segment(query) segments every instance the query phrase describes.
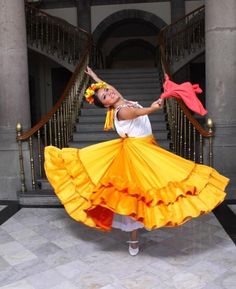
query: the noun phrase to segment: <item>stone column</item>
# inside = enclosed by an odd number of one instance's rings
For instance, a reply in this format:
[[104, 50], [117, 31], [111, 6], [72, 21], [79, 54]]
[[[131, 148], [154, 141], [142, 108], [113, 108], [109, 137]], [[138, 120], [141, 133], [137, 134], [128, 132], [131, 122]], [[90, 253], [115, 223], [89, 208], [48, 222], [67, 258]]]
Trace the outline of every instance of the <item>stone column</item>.
[[185, 0], [171, 0], [171, 21], [172, 23], [179, 19], [180, 18], [181, 18], [185, 16]]
[[77, 17], [78, 21], [77, 22], [79, 27], [90, 33], [91, 33], [91, 15], [90, 0], [78, 0], [76, 1], [77, 7]]
[[236, 198], [236, 120], [235, 116], [236, 108], [236, 64], [235, 60], [236, 52], [236, 0], [230, 0], [224, 1], [218, 0], [205, 0], [206, 20], [206, 104], [209, 114], [215, 124], [214, 151], [214, 166], [227, 176], [231, 178], [231, 182], [228, 188], [228, 198]]
[[0, 169], [0, 199], [12, 199], [16, 198], [16, 191], [19, 184], [17, 179], [18, 171], [18, 156], [15, 128], [17, 122], [21, 122], [25, 129], [30, 128], [30, 108], [28, 82], [28, 74], [27, 51], [25, 19], [24, 4], [24, 0], [1, 0], [0, 3], [0, 85], [0, 156], [1, 160]]

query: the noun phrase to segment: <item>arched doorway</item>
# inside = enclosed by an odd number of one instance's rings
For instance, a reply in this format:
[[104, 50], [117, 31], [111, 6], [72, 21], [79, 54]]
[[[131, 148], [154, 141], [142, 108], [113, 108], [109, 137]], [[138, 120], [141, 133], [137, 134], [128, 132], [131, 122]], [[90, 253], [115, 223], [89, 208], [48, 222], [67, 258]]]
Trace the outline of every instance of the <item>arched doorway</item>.
[[142, 39], [131, 39], [122, 42], [112, 49], [110, 53], [107, 58], [107, 68], [116, 68], [143, 67], [151, 67], [155, 66], [155, 54], [156, 50], [154, 45]]
[[106, 67], [151, 67], [155, 66], [155, 48], [157, 44], [157, 36], [161, 28], [167, 24], [162, 19], [152, 13], [140, 10], [126, 9], [112, 14], [103, 20], [97, 27], [93, 33], [93, 38], [95, 43], [99, 48], [103, 55]]

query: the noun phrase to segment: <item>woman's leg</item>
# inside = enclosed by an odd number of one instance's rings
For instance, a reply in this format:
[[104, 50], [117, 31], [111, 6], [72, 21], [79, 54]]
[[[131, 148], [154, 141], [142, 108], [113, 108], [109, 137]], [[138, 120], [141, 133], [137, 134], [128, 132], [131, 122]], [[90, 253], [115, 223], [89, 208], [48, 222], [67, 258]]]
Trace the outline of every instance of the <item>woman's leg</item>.
[[135, 241], [137, 241], [137, 242], [133, 242], [133, 243], [131, 242], [130, 245], [133, 249], [136, 249], [138, 247], [138, 233], [138, 229], [131, 231], [130, 234], [130, 241]]

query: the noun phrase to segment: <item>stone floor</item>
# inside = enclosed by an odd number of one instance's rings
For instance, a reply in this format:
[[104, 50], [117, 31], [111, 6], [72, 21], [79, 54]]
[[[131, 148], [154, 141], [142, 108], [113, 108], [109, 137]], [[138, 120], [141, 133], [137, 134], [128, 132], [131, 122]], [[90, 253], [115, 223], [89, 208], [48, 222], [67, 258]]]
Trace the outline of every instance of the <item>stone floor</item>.
[[164, 228], [151, 232], [140, 230], [141, 253], [135, 257], [128, 255], [126, 242], [128, 234], [115, 229], [109, 233], [98, 232], [70, 219], [62, 208], [22, 208], [0, 226], [0, 288], [9, 289], [119, 289], [222, 289], [234, 289], [236, 282], [236, 248], [234, 243], [224, 230], [213, 213], [195, 219], [177, 228]]

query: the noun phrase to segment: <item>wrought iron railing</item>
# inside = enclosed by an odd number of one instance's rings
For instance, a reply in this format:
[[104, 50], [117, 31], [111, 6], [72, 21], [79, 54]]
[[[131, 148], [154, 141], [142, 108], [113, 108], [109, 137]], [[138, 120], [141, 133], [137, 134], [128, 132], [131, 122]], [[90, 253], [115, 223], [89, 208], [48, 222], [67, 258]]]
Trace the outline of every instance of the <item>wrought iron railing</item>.
[[159, 43], [161, 46], [162, 52], [165, 56], [165, 61], [172, 66], [176, 63], [183, 59], [192, 54], [201, 48], [205, 46], [205, 12], [204, 5], [198, 8], [172, 24], [167, 26], [160, 31], [159, 38]]
[[[37, 189], [37, 179], [44, 177], [44, 161], [43, 150], [46, 145], [54, 145], [60, 148], [68, 146], [68, 142], [72, 139], [75, 123], [79, 116], [81, 104], [88, 81], [88, 77], [84, 72], [90, 60], [91, 46], [91, 39], [89, 34], [82, 30], [76, 29], [70, 25], [35, 8], [27, 5], [26, 10], [28, 33], [28, 40], [33, 45], [40, 45], [42, 49], [46, 49], [48, 53], [56, 53], [57, 57], [62, 57], [75, 64], [76, 68], [69, 81], [62, 95], [55, 105], [48, 114], [43, 117], [36, 125], [26, 132], [22, 132], [22, 127], [19, 122], [16, 127], [17, 133], [17, 139], [19, 150], [20, 171], [21, 183], [21, 191], [24, 192], [30, 188], [26, 189], [25, 170], [26, 165], [31, 172], [31, 190]], [[24, 159], [22, 146], [23, 142], [27, 142], [29, 146], [29, 156]], [[29, 163], [25, 164], [28, 158]]]
[[[170, 133], [171, 147], [174, 153], [199, 163], [207, 163], [212, 166], [213, 164], [213, 150], [212, 145], [213, 129], [213, 123], [211, 119], [207, 120], [206, 128], [199, 122], [182, 101], [173, 98], [165, 100], [165, 106], [167, 114], [168, 125]], [[171, 78], [171, 68], [174, 64], [176, 62], [185, 57], [204, 45], [204, 5], [174, 23], [166, 27], [160, 32], [158, 41], [159, 45], [158, 52], [161, 55], [156, 59], [160, 59], [160, 78], [163, 83], [165, 74], [166, 72]], [[205, 140], [208, 140], [208, 145], [206, 144]]]
[[76, 65], [81, 57], [84, 45], [88, 38], [88, 33], [81, 29], [78, 29], [70, 24], [64, 20], [56, 17], [53, 17], [42, 11], [30, 5], [26, 5], [26, 16], [27, 36], [28, 44], [33, 47], [39, 48], [40, 50], [44, 51], [48, 54], [54, 55], [58, 58], [69, 62], [67, 63]]

